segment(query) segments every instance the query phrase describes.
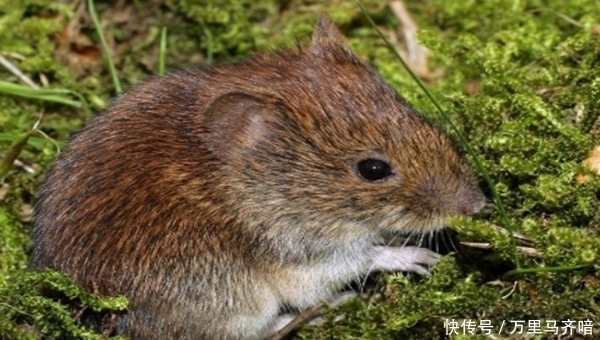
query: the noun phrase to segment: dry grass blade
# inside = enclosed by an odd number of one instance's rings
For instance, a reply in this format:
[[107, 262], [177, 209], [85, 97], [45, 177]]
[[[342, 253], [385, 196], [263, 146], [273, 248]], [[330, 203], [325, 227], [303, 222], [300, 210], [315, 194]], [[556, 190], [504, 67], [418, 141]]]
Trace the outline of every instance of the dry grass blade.
[[20, 69], [13, 64], [7, 59], [4, 56], [0, 55], [0, 64], [3, 66], [19, 79], [22, 82], [28, 86], [34, 89], [39, 89], [39, 86], [36, 84], [28, 77], [22, 72], [21, 73]]
[[430, 71], [428, 65], [428, 49], [420, 45], [417, 40], [417, 35], [418, 27], [410, 15], [402, 1], [392, 1], [389, 6], [394, 14], [402, 25], [401, 34], [406, 44], [407, 53], [406, 54], [406, 59], [410, 67], [421, 79], [430, 80], [436, 77]]
[[4, 156], [0, 161], [0, 181], [3, 181], [5, 177], [9, 172], [18, 156], [27, 143], [28, 138], [32, 135], [33, 131], [28, 131], [30, 132], [25, 133], [16, 140], [10, 148], [4, 155]]
[[[520, 254], [531, 257], [539, 258], [543, 258], [543, 253], [536, 249], [531, 247], [527, 247], [517, 246], [517, 250]], [[490, 243], [484, 243], [464, 242], [459, 243], [466, 247], [478, 249], [491, 250], [495, 247]]]

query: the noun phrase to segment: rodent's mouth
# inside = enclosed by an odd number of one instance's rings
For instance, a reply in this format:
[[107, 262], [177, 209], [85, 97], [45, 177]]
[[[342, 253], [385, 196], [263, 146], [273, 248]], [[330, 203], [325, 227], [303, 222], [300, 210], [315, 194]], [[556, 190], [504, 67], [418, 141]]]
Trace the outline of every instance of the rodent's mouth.
[[424, 215], [416, 213], [407, 208], [403, 208], [392, 217], [383, 222], [383, 229], [394, 232], [410, 234], [419, 233], [428, 233], [437, 231], [446, 228], [448, 225], [448, 220], [451, 216], [445, 216], [441, 214], [430, 212]]
[[434, 230], [426, 230], [418, 232], [410, 231], [390, 231], [382, 233], [383, 245], [400, 247], [411, 246], [415, 246], [427, 248], [441, 254], [445, 254], [453, 251], [457, 251], [457, 246], [459, 243], [456, 239], [457, 232], [453, 229], [447, 226], [443, 226]]

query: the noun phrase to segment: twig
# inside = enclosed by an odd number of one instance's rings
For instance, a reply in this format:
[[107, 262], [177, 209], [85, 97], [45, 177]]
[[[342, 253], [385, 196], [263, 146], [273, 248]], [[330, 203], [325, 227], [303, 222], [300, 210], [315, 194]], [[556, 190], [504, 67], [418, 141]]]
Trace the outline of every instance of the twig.
[[88, 308], [87, 306], [83, 306], [83, 307], [79, 309], [79, 310], [73, 318], [73, 321], [78, 321], [81, 317], [83, 314]]
[[515, 291], [517, 287], [518, 283], [518, 281], [514, 281], [513, 285], [510, 291], [505, 295], [500, 298], [505, 299], [511, 296]]
[[33, 317], [32, 315], [21, 310], [10, 305], [6, 303], [0, 302], [0, 306], [4, 306], [13, 310], [23, 315], [30, 316], [28, 317]]
[[539, 258], [543, 258], [543, 253], [540, 251], [534, 248], [530, 247], [524, 247], [518, 246], [517, 249], [521, 254], [531, 257]]
[[389, 6], [394, 14], [402, 25], [402, 35], [404, 38], [406, 45], [408, 62], [413, 70], [422, 78], [428, 79], [432, 78], [431, 72], [429, 70], [427, 63], [429, 51], [418, 43], [417, 36], [418, 27], [415, 22], [411, 17], [404, 4], [402, 1], [392, 1]]
[[292, 331], [317, 315], [322, 307], [323, 307], [324, 303], [319, 303], [304, 311], [295, 318], [289, 323], [277, 332], [270, 340], [280, 340], [284, 338]]
[[460, 242], [461, 245], [472, 248], [480, 249], [484, 249], [488, 250], [493, 248], [492, 244], [490, 243], [483, 243], [465, 242]]

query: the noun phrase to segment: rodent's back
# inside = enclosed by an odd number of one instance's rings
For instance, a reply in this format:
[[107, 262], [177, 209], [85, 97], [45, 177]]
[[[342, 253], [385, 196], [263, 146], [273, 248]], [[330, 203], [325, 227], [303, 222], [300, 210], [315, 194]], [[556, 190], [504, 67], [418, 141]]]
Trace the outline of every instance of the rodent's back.
[[[118, 333], [128, 329], [138, 338], [160, 338], [165, 335], [175, 338], [192, 339], [203, 334], [205, 328], [214, 330], [222, 320], [212, 320], [212, 315], [220, 315], [219, 306], [227, 307], [225, 302], [252, 298], [242, 294], [245, 281], [229, 282], [239, 286], [240, 290], [224, 290], [220, 294], [213, 289], [223, 284], [215, 273], [225, 268], [251, 281], [255, 272], [248, 270], [248, 247], [230, 247], [234, 244], [244, 245], [256, 242], [255, 237], [235, 229], [235, 195], [228, 194], [227, 180], [223, 180], [223, 161], [207, 150], [201, 112], [209, 102], [211, 88], [204, 83], [201, 74], [184, 73], [153, 80], [134, 89], [118, 99], [105, 111], [93, 118], [75, 135], [47, 174], [36, 203], [31, 264], [34, 269], [52, 268], [66, 273], [82, 286], [104, 296], [122, 294], [130, 298], [131, 306], [126, 316], [119, 319]], [[207, 302], [208, 309], [186, 302], [193, 297]], [[184, 322], [182, 315], [194, 316], [193, 323]], [[258, 309], [261, 301], [254, 301]]]

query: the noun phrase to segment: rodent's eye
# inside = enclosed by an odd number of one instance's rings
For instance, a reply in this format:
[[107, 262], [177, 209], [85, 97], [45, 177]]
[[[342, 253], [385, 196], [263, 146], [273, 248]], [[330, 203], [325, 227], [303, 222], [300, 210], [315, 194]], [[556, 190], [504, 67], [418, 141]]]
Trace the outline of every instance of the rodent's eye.
[[380, 181], [392, 175], [392, 171], [391, 167], [387, 162], [377, 159], [368, 158], [360, 161], [357, 164], [357, 170], [360, 176], [365, 180], [373, 182]]

